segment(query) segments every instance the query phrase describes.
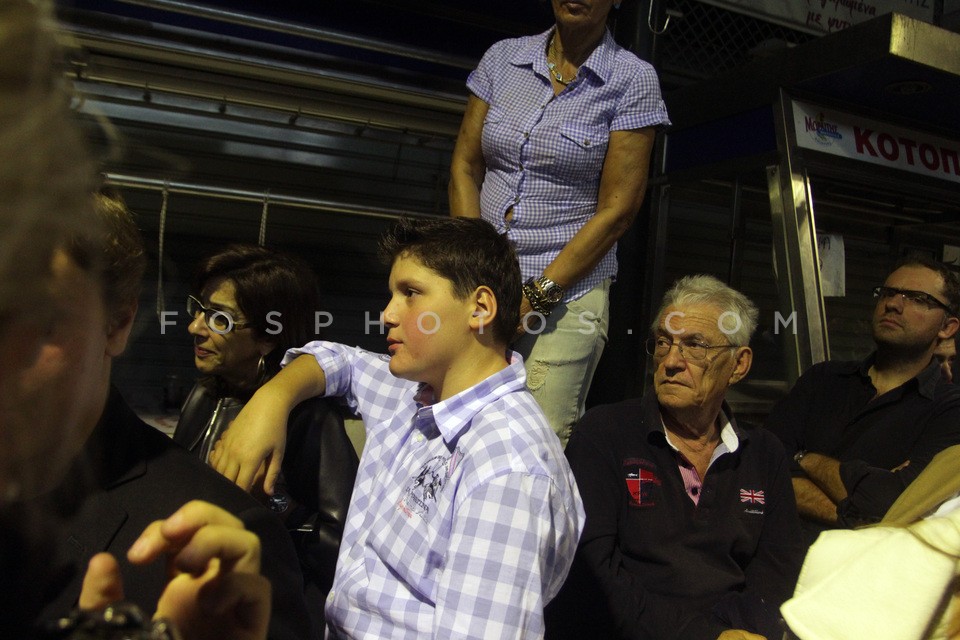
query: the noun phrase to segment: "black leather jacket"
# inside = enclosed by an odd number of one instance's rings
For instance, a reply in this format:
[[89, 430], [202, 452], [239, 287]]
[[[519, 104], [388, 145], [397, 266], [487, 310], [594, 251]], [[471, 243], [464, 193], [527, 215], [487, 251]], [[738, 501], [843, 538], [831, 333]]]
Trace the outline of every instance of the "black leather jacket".
[[[340, 407], [335, 401], [323, 398], [314, 398], [297, 405], [290, 414], [286, 450], [282, 468], [286, 491], [295, 504], [285, 510], [272, 503], [274, 511], [281, 511], [296, 546], [303, 570], [308, 602], [311, 606], [311, 615], [322, 635], [323, 608], [327, 594], [332, 585], [340, 543], [358, 466], [356, 452], [345, 431]], [[173, 440], [199, 455], [210, 420], [222, 399], [203, 381], [196, 383], [184, 403]], [[234, 400], [225, 408], [222, 402], [219, 408], [236, 415], [245, 403], [241, 400]]]

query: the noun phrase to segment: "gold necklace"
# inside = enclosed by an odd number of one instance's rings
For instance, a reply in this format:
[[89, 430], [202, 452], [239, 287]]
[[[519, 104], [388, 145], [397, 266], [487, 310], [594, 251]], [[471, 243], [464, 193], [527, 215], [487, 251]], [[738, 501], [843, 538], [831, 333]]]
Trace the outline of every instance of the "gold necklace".
[[569, 85], [576, 77], [576, 73], [573, 78], [565, 79], [555, 63], [550, 60], [550, 53], [553, 53], [556, 57], [555, 40], [555, 34], [551, 38], [548, 48], [547, 63], [548, 68], [557, 82], [564, 86]]

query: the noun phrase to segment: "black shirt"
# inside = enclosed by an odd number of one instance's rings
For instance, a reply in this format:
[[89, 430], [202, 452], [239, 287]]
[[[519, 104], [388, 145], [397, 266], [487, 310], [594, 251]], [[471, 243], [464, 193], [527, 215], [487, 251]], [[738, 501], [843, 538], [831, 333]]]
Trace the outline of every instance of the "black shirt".
[[[878, 521], [901, 493], [939, 451], [960, 442], [960, 388], [941, 379], [938, 362], [934, 361], [914, 378], [878, 397], [868, 373], [874, 359], [872, 355], [862, 362], [826, 362], [815, 365], [802, 375], [788, 396], [775, 406], [765, 425], [782, 440], [789, 457], [799, 450], [821, 453], [841, 461], [840, 475], [849, 496], [838, 505], [839, 525], [847, 527]], [[794, 463], [793, 474], [802, 477], [803, 471]], [[909, 461], [905, 468], [894, 470]]]

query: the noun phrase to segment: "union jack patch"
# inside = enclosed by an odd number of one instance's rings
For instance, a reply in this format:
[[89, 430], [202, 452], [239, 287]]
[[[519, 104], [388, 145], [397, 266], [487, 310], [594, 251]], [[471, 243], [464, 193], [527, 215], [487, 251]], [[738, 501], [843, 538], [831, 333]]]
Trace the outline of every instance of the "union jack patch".
[[761, 504], [761, 505], [765, 504], [764, 490], [756, 490], [740, 489], [739, 494], [741, 503]]

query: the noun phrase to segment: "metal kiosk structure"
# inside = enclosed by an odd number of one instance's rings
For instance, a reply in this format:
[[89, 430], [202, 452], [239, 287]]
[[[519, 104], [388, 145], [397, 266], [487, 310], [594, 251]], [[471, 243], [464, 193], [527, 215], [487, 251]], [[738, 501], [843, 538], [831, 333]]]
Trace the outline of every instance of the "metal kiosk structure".
[[919, 251], [958, 266], [960, 260], [960, 35], [898, 14], [888, 14], [793, 48], [780, 50], [724, 76], [682, 88], [666, 96], [673, 123], [658, 151], [660, 177], [654, 183], [644, 288], [648, 293], [643, 317], [650, 318], [666, 284], [687, 273], [712, 273], [749, 295], [761, 309], [760, 326], [751, 343], [755, 352], [754, 370], [731, 399], [738, 414], [760, 420], [806, 368], [825, 359], [859, 359], [873, 350], [869, 321], [874, 304], [871, 291], [897, 256]]

